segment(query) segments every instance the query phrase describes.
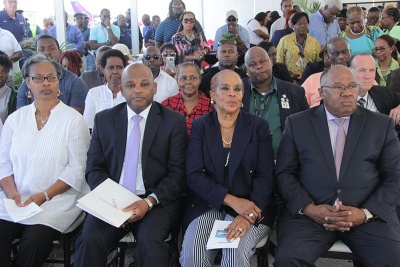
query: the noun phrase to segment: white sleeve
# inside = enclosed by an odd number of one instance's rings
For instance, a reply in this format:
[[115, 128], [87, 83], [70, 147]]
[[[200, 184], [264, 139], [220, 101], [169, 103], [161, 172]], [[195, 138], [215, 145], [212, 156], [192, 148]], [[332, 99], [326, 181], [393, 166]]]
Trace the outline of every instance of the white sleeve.
[[0, 124], [2, 128], [0, 135], [0, 180], [13, 174], [13, 168], [10, 156], [10, 152], [14, 130], [13, 120], [12, 122], [13, 117], [9, 116], [6, 121], [4, 127], [3, 127], [0, 119]]
[[92, 98], [92, 93], [95, 91], [91, 91], [95, 88], [89, 90], [85, 100], [85, 105], [84, 112], [83, 116], [89, 128], [92, 129], [94, 125], [94, 117], [96, 113], [96, 109], [93, 97]]

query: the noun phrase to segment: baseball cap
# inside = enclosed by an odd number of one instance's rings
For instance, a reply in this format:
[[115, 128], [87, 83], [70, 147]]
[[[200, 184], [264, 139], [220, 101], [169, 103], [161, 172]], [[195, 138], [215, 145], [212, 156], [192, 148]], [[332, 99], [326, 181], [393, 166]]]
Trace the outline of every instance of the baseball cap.
[[114, 49], [121, 51], [124, 55], [125, 56], [126, 56], [132, 61], [133, 59], [130, 53], [129, 48], [124, 44], [118, 43], [116, 44], [111, 48]]
[[226, 19], [227, 19], [231, 16], [236, 17], [234, 18], [238, 19], [238, 15], [236, 11], [234, 10], [229, 10], [226, 14]]
[[81, 12], [78, 12], [74, 14], [74, 17], [81, 15], [81, 16], [85, 17], [85, 14]]

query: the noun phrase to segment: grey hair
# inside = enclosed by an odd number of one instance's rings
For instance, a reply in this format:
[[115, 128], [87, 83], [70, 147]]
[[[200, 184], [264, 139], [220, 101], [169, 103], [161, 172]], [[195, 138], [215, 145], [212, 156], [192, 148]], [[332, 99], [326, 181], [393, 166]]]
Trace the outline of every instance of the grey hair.
[[201, 72], [200, 69], [197, 64], [196, 64], [192, 62], [188, 61], [188, 62], [181, 63], [178, 68], [176, 75], [176, 78], [178, 78], [179, 74], [184, 67], [188, 67], [190, 66], [195, 68], [196, 69], [196, 73], [200, 76], [201, 76]]
[[340, 0], [326, 0], [325, 2], [325, 6], [328, 6], [328, 8], [336, 7], [337, 8], [340, 10], [342, 10], [343, 6], [342, 1]]
[[24, 64], [21, 70], [22, 75], [25, 79], [29, 77], [29, 73], [31, 68], [34, 64], [45, 62], [47, 62], [51, 63], [54, 67], [56, 71], [58, 77], [60, 78], [62, 73], [62, 67], [60, 64], [53, 60], [49, 58], [44, 55], [38, 54], [36, 54], [28, 59]]

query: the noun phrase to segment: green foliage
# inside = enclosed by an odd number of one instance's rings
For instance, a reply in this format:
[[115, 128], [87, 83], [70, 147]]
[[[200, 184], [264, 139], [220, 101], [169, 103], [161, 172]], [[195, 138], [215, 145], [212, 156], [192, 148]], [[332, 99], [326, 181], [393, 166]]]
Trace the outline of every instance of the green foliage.
[[303, 11], [307, 13], [307, 14], [311, 14], [317, 12], [321, 7], [321, 1], [313, 0], [294, 0], [293, 3], [299, 5]]
[[231, 39], [236, 41], [240, 41], [240, 39], [238, 35], [233, 34], [229, 33], [225, 33], [225, 35], [224, 33], [219, 41], [222, 40], [226, 40]]
[[18, 72], [14, 74], [13, 77], [14, 85], [15, 83], [15, 88], [17, 88], [18, 89], [22, 83], [23, 79], [22, 74], [21, 72]]

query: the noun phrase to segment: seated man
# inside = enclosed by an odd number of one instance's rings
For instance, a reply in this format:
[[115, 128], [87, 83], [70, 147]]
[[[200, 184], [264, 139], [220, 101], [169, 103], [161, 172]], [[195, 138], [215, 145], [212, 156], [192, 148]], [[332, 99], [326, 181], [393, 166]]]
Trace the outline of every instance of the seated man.
[[[60, 94], [59, 99], [65, 104], [75, 109], [82, 114], [83, 114], [86, 96], [88, 92], [88, 87], [81, 79], [71, 72], [63, 68], [62, 71], [61, 77], [59, 77], [59, 84]], [[58, 41], [54, 38], [48, 35], [41, 35], [37, 40], [35, 49], [37, 54], [42, 54], [58, 62], [60, 61], [61, 52]], [[30, 91], [26, 85], [24, 80], [18, 90], [17, 101], [17, 109], [29, 104], [33, 103], [34, 99]]]
[[218, 61], [218, 66], [212, 67], [205, 70], [200, 83], [199, 88], [209, 99], [210, 97], [210, 84], [211, 80], [216, 74], [222, 70], [229, 69], [234, 71], [239, 74], [242, 79], [247, 77], [246, 72], [241, 69], [237, 67], [238, 57], [237, 43], [231, 39], [222, 39], [218, 44], [218, 49], [216, 54]]
[[134, 253], [134, 259], [138, 266], [169, 266], [169, 245], [164, 242], [173, 229], [180, 227], [182, 197], [186, 187], [184, 161], [184, 157], [187, 141], [187, 135], [185, 119], [182, 115], [166, 108], [153, 100], [157, 87], [150, 69], [142, 64], [130, 64], [124, 71], [122, 75], [122, 92], [127, 102], [100, 112], [96, 115], [91, 143], [89, 148], [86, 173], [86, 180], [92, 190], [109, 177], [144, 199], [136, 201], [123, 210], [135, 212], [122, 227], [117, 228], [91, 215], [86, 218], [81, 235], [77, 238], [74, 266], [82, 267], [93, 266], [106, 266], [108, 250], [130, 231], [134, 234], [137, 244]]
[[162, 57], [158, 48], [154, 46], [149, 46], [145, 51], [143, 55], [143, 63], [149, 67], [153, 75], [154, 80], [157, 84], [157, 91], [154, 96], [153, 100], [160, 103], [169, 97], [175, 95], [179, 92], [179, 88], [177, 83], [175, 79], [168, 74], [162, 70], [160, 68], [163, 62]]
[[95, 62], [96, 70], [93, 71], [83, 72], [80, 77], [87, 85], [89, 89], [105, 84], [104, 74], [103, 69], [101, 65], [101, 59], [105, 52], [112, 49], [110, 46], [100, 46], [95, 52]]
[[277, 223], [277, 247], [274, 266], [315, 266], [314, 262], [338, 240], [342, 240], [352, 251], [362, 266], [398, 266], [400, 259], [400, 227], [395, 208], [400, 199], [400, 145], [394, 126], [394, 121], [388, 116], [357, 107], [357, 81], [351, 70], [342, 65], [336, 65], [322, 72], [320, 93], [324, 101], [322, 105], [291, 116], [287, 119], [277, 160], [276, 175], [278, 189], [287, 204], [279, 216]]

